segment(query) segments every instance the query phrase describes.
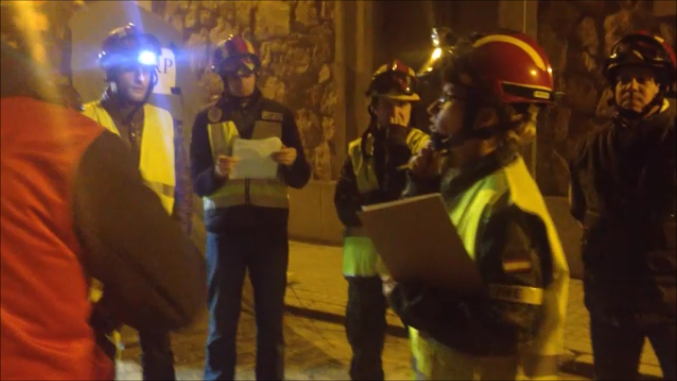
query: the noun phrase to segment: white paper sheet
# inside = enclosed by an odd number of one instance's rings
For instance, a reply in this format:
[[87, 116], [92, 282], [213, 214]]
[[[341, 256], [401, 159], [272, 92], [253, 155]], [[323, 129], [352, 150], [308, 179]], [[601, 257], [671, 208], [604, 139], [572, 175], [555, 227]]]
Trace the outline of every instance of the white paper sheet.
[[242, 179], [246, 178], [255, 179], [272, 179], [277, 176], [278, 164], [272, 159], [271, 155], [275, 152], [281, 150], [283, 145], [280, 139], [276, 137], [262, 139], [236, 139], [233, 144], [232, 156], [238, 158], [239, 160], [229, 178], [234, 179]]

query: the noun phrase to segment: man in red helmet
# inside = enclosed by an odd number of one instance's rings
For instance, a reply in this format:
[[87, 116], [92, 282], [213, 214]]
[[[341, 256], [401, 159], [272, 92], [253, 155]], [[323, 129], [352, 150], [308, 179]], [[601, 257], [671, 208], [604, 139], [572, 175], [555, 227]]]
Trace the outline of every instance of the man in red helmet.
[[[144, 33], [132, 23], [125, 26], [114, 29], [104, 41], [99, 56], [99, 62], [109, 84], [101, 99], [85, 104], [83, 113], [120, 137], [131, 151], [148, 187], [159, 197], [166, 212], [175, 219], [186, 233], [190, 233], [192, 213], [192, 192], [189, 171], [188, 158], [183, 145], [183, 135], [180, 128], [167, 110], [146, 103], [158, 81], [157, 67], [162, 47], [157, 38], [151, 34]], [[142, 353], [141, 360], [143, 379], [148, 379], [175, 380], [175, 374], [169, 334], [165, 332], [150, 332], [140, 331], [139, 338]]]
[[640, 357], [645, 338], [649, 339], [659, 360], [665, 379], [675, 379], [677, 362], [675, 326], [676, 322], [677, 294], [675, 283], [677, 260], [675, 221], [676, 199], [676, 152], [675, 117], [665, 97], [675, 82], [675, 54], [662, 38], [641, 32], [623, 36], [613, 47], [604, 67], [604, 73], [615, 94], [611, 101], [618, 113], [611, 123], [580, 142], [570, 163], [570, 191], [571, 213], [583, 226], [582, 256], [585, 268], [584, 279], [585, 302], [591, 316], [591, 331], [596, 377], [602, 380], [637, 379]]
[[[537, 43], [522, 33], [507, 32], [498, 34], [476, 35], [460, 40], [444, 58], [442, 69], [443, 96], [429, 109], [434, 118], [433, 132], [437, 137], [412, 160], [411, 181], [405, 196], [440, 192], [446, 201], [449, 215], [467, 251], [476, 263], [485, 285], [478, 294], [468, 295], [426, 284], [425, 280], [395, 284], [389, 297], [392, 307], [409, 327], [417, 379], [436, 380], [537, 378], [554, 380], [558, 372], [558, 359], [563, 350], [564, 328], [568, 287], [568, 266], [553, 223], [540, 193], [519, 153], [520, 144], [534, 138], [538, 111], [553, 101], [553, 78], [548, 58]], [[444, 150], [453, 157], [454, 166], [439, 173], [433, 159], [433, 150]]]
[[[242, 288], [247, 270], [253, 286], [257, 327], [257, 350], [256, 377], [260, 380], [281, 380], [284, 376], [283, 312], [288, 260], [288, 218], [289, 210], [287, 187], [302, 188], [310, 179], [310, 166], [306, 160], [293, 113], [281, 104], [263, 97], [256, 86], [257, 72], [261, 63], [250, 41], [237, 36], [232, 36], [216, 46], [213, 56], [212, 69], [223, 79], [225, 91], [216, 102], [197, 115], [193, 127], [190, 153], [192, 176], [195, 192], [204, 199], [204, 218], [207, 231], [207, 253], [209, 293], [208, 297], [211, 317], [206, 353], [205, 380], [233, 379], [235, 375], [237, 326], [240, 313]], [[284, 147], [271, 155], [278, 164], [277, 177], [272, 179], [229, 178], [238, 164], [238, 158], [233, 156], [233, 146], [236, 139], [280, 138]]]
[[385, 318], [387, 303], [382, 292], [382, 283], [377, 270], [377, 254], [370, 239], [366, 235], [357, 216], [362, 206], [399, 199], [406, 184], [406, 166], [412, 155], [418, 152], [428, 141], [428, 136], [412, 126], [412, 103], [420, 100], [417, 92], [417, 78], [413, 69], [396, 60], [380, 67], [374, 74], [365, 95], [371, 98], [369, 109], [372, 121], [363, 135], [349, 144], [348, 155], [336, 188], [334, 201], [339, 218], [346, 227], [343, 254], [343, 274], [348, 282], [348, 299], [345, 324], [346, 332], [353, 354], [350, 369], [350, 377], [354, 380], [384, 380], [381, 357], [387, 324]]
[[[6, 2], [2, 1], [1, 88], [1, 168], [2, 176], [0, 206], [0, 329], [1, 335], [0, 380], [114, 380], [114, 364], [96, 343], [97, 327], [122, 323], [143, 331], [167, 331], [188, 326], [203, 308], [200, 298], [205, 291], [203, 258], [188, 236], [168, 216], [157, 197], [144, 183], [136, 162], [119, 138], [69, 106], [77, 107], [77, 95], [60, 91], [52, 81], [50, 65], [37, 54], [44, 46], [44, 40], [29, 21], [38, 11], [28, 2]], [[91, 277], [98, 279], [106, 289], [105, 306], [93, 307], [87, 297]]]

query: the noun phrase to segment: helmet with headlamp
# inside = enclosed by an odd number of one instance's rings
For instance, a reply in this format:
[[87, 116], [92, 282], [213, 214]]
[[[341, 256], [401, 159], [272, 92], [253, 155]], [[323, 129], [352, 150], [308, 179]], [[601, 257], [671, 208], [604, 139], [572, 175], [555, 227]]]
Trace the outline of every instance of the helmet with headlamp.
[[108, 82], [113, 79], [116, 70], [123, 69], [133, 69], [140, 66], [150, 68], [152, 75], [151, 85], [157, 84], [157, 73], [155, 69], [158, 65], [161, 54], [161, 46], [159, 40], [153, 35], [148, 33], [144, 33], [137, 27], [134, 24], [130, 23], [124, 26], [114, 29], [103, 42], [101, 51], [99, 55], [99, 64], [106, 74]]

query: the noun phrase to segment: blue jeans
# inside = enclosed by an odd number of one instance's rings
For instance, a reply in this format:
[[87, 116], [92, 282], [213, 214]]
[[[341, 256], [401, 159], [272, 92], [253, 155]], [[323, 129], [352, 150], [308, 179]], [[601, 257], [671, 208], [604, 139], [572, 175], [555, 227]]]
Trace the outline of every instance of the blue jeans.
[[236, 343], [238, 323], [240, 315], [242, 290], [246, 272], [248, 270], [254, 293], [257, 334], [256, 376], [257, 380], [282, 380], [284, 376], [284, 357], [283, 314], [289, 249], [288, 245], [287, 228], [252, 228], [230, 229], [219, 234], [208, 233], [207, 241], [208, 299], [210, 317], [209, 332], [206, 350], [204, 380], [233, 380], [235, 375], [236, 361]]

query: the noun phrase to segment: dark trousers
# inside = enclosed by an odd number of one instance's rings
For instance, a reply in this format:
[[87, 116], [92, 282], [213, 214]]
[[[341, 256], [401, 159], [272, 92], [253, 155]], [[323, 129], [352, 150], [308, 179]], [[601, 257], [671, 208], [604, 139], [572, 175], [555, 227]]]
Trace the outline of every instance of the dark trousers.
[[352, 380], [384, 380], [381, 355], [383, 350], [387, 325], [386, 320], [387, 302], [382, 290], [382, 280], [378, 277], [352, 277], [346, 278], [348, 282], [348, 298], [345, 325], [347, 337], [353, 352], [349, 373]]
[[675, 323], [667, 324], [645, 325], [633, 323], [620, 324], [591, 317], [591, 336], [593, 349], [595, 376], [597, 380], [639, 380], [638, 370], [645, 337], [648, 338], [657, 356], [665, 379], [674, 381], [677, 377], [676, 370], [677, 344]]
[[176, 380], [175, 376], [174, 361], [169, 333], [159, 333], [139, 332], [139, 338], [141, 350], [141, 363], [143, 380]]
[[247, 270], [253, 287], [257, 333], [256, 380], [282, 380], [284, 376], [283, 310], [287, 279], [288, 251], [287, 229], [285, 228], [232, 229], [219, 234], [208, 234], [207, 241], [208, 299], [210, 316], [209, 333], [206, 349], [205, 380], [234, 380], [236, 365], [236, 343], [238, 323], [241, 310], [241, 299], [244, 279]]

